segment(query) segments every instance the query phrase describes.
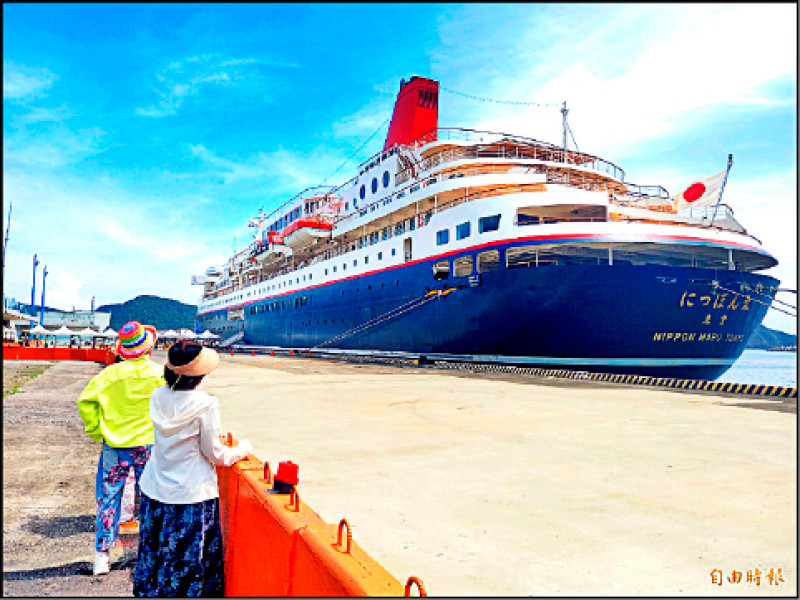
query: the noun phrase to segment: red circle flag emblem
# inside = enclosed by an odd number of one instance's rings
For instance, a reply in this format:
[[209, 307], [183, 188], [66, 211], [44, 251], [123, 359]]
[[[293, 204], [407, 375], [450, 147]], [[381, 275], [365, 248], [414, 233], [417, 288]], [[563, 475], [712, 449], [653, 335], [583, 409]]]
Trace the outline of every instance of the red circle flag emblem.
[[683, 197], [685, 201], [690, 203], [695, 201], [702, 197], [706, 190], [706, 186], [702, 183], [698, 182], [693, 184], [683, 192]]

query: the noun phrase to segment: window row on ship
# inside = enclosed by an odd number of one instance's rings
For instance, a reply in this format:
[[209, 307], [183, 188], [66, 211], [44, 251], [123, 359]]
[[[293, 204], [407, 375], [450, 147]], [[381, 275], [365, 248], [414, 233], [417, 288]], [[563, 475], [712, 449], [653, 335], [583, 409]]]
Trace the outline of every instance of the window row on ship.
[[[618, 245], [610, 253], [608, 245], [601, 244], [589, 245], [563, 244], [546, 245], [528, 244], [517, 244], [513, 243], [487, 249], [484, 245], [474, 250], [455, 251], [439, 257], [432, 257], [432, 280], [446, 280], [451, 277], [462, 278], [498, 270], [536, 267], [541, 268], [574, 265], [654, 265], [692, 267], [722, 270], [729, 269], [727, 251], [722, 248], [710, 248], [689, 250], [678, 247], [662, 247], [652, 244], [633, 243]], [[209, 303], [205, 308], [213, 310], [216, 305], [223, 308], [238, 300], [244, 302], [263, 302], [248, 308], [251, 314], [306, 306], [310, 302], [311, 294], [291, 298], [273, 299], [263, 305], [264, 299], [254, 300], [259, 294], [273, 292], [283, 293], [284, 288], [305, 285], [301, 289], [287, 291], [298, 293], [307, 291], [314, 275], [310, 273], [285, 281], [261, 287], [233, 297]], [[347, 262], [324, 269], [326, 274], [347, 272]], [[395, 258], [398, 248], [390, 248], [390, 255]], [[364, 287], [364, 291], [374, 291], [371, 283]], [[376, 254], [377, 261], [383, 259], [383, 251]], [[369, 264], [369, 256], [363, 256], [363, 264]], [[383, 281], [375, 291], [388, 284]], [[354, 259], [352, 268], [357, 267], [358, 261]], [[355, 294], [359, 293], [361, 287], [355, 287]], [[257, 308], [268, 304], [271, 308]], [[395, 279], [394, 284], [399, 286], [399, 279]], [[395, 266], [402, 264], [395, 261]]]

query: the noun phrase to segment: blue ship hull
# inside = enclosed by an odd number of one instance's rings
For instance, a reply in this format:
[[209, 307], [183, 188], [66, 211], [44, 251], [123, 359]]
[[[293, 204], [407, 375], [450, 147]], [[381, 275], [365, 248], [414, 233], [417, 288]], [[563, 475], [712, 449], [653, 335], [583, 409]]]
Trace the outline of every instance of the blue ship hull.
[[[772, 277], [737, 271], [651, 265], [556, 265], [507, 268], [501, 262], [499, 270], [438, 281], [432, 277], [432, 260], [409, 263], [358, 277], [244, 303], [244, 321], [228, 321], [225, 310], [198, 315], [200, 324], [225, 338], [243, 327], [245, 344], [284, 347], [394, 351], [428, 355], [455, 355], [520, 364], [679, 378], [714, 379], [726, 371], [743, 351], [749, 338], [764, 316], [778, 281]], [[412, 306], [394, 317], [386, 314], [407, 303]], [[423, 300], [432, 289], [453, 291]], [[349, 333], [374, 319], [380, 323]], [[758, 294], [751, 291], [759, 284], [766, 290]]]

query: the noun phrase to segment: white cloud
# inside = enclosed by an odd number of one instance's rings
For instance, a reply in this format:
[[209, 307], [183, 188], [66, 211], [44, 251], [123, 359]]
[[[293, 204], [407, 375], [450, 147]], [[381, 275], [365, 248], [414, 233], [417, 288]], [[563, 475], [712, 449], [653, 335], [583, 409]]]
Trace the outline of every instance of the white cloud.
[[[198, 235], [196, 231], [175, 224], [172, 211], [165, 214], [162, 205], [147, 202], [147, 198], [119, 190], [107, 181], [64, 179], [38, 174], [34, 175], [15, 172], [4, 176], [4, 198], [13, 203], [12, 223], [4, 281], [6, 294], [26, 302], [30, 299], [32, 252], [37, 252], [41, 263], [37, 280], [37, 303], [41, 293], [41, 270], [45, 264], [48, 269], [46, 303], [57, 308], [88, 308], [91, 296], [96, 296], [96, 305], [125, 301], [140, 294], [151, 293], [191, 303], [196, 302], [200, 289], [189, 286], [190, 274], [203, 272], [197, 269], [204, 256], [216, 258], [220, 251], [213, 236]], [[176, 204], [189, 206], [191, 202], [185, 198], [175, 197]]]
[[138, 116], [161, 117], [175, 115], [187, 99], [199, 94], [203, 86], [228, 86], [248, 82], [252, 85], [258, 85], [259, 79], [258, 73], [251, 68], [259, 62], [255, 58], [233, 59], [222, 59], [213, 55], [192, 56], [182, 61], [172, 61], [160, 72], [156, 76], [160, 83], [154, 90], [160, 99], [156, 104], [146, 107], [136, 107], [135, 112]]
[[[567, 100], [571, 127], [582, 149], [602, 149], [603, 153], [618, 154], [642, 142], [692, 129], [698, 118], [730, 106], [771, 107], [780, 101], [767, 95], [764, 85], [796, 74], [796, 5], [743, 5], [642, 5], [617, 7], [600, 28], [591, 19], [581, 20], [573, 32], [565, 33], [529, 69], [529, 74], [508, 82], [504, 82], [485, 96], [543, 102]], [[503, 131], [515, 131], [560, 144], [560, 115], [537, 108], [510, 110], [506, 105], [503, 117], [491, 116], [478, 126]], [[539, 30], [520, 40], [520, 47], [537, 47]], [[499, 111], [486, 108], [488, 113], [495, 116]], [[589, 27], [588, 40], [581, 29]]]
[[269, 153], [259, 152], [249, 156], [235, 159], [219, 156], [201, 144], [189, 145], [190, 152], [204, 163], [206, 168], [201, 174], [220, 179], [227, 184], [242, 182], [270, 182], [270, 197], [283, 193], [294, 194], [307, 187], [319, 184], [343, 158], [337, 153], [332, 154], [323, 147], [318, 147], [300, 154], [281, 148]]
[[[11, 167], [21, 166], [54, 168], [79, 162], [85, 158], [103, 151], [101, 142], [107, 133], [97, 127], [93, 127], [74, 130], [63, 123], [58, 122], [45, 129], [32, 130], [24, 128], [5, 132], [3, 143], [4, 147], [4, 165]], [[35, 118], [44, 119], [40, 116]]]
[[58, 77], [46, 68], [27, 67], [20, 65], [13, 61], [4, 61], [3, 72], [3, 100], [22, 101], [44, 96], [44, 92], [49, 89]]

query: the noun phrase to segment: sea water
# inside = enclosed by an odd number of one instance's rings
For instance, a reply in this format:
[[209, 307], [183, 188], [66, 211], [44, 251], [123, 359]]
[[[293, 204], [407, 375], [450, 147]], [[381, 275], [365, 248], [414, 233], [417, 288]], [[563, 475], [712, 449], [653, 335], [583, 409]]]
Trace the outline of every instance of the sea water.
[[775, 385], [789, 387], [797, 387], [797, 351], [774, 351], [746, 349], [729, 370], [715, 381], [735, 383]]

